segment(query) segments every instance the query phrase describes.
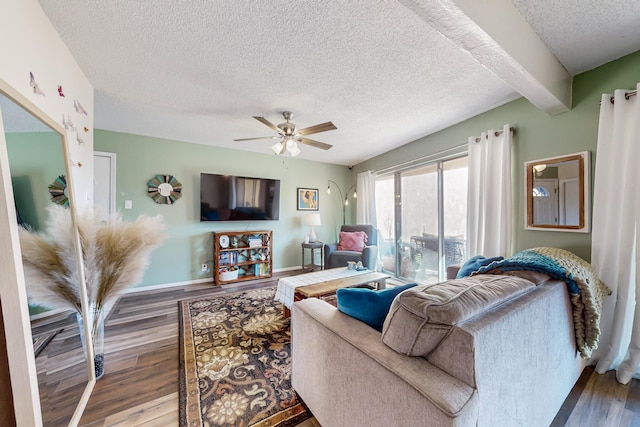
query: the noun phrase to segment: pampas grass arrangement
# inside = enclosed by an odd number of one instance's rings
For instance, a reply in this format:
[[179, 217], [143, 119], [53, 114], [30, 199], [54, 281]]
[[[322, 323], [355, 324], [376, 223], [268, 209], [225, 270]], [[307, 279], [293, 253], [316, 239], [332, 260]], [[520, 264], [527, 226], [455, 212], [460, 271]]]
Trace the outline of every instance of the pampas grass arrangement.
[[[83, 257], [83, 264], [89, 305], [88, 310], [91, 325], [91, 341], [94, 348], [94, 363], [97, 378], [101, 378], [103, 371], [102, 336], [104, 312], [105, 307], [112, 302], [127, 288], [139, 283], [148, 265], [151, 251], [161, 244], [165, 227], [160, 216], [150, 217], [142, 214], [135, 222], [124, 222], [119, 214], [105, 221], [101, 220], [98, 212], [87, 211], [78, 215], [78, 227]], [[77, 264], [74, 245], [74, 231], [69, 210], [57, 205], [51, 205], [48, 209], [49, 216], [44, 234], [20, 228], [20, 239], [25, 278], [29, 302], [43, 307], [73, 310], [77, 312], [78, 322], [82, 321], [82, 313]], [[80, 326], [82, 342], [84, 346], [84, 335]]]
[[[152, 250], [161, 244], [165, 227], [160, 216], [151, 217], [142, 214], [135, 222], [125, 222], [120, 215], [116, 215], [105, 221], [101, 220], [98, 213], [89, 210], [78, 214], [78, 228], [81, 243], [88, 298], [92, 311], [102, 311], [106, 305], [113, 301], [127, 288], [139, 283], [149, 263], [149, 257]], [[46, 233], [41, 233], [20, 229], [20, 239], [29, 302], [50, 308], [70, 309], [81, 313], [80, 297], [76, 261], [73, 242], [74, 236], [71, 218], [69, 210], [53, 204], [48, 209], [49, 216], [46, 225]]]

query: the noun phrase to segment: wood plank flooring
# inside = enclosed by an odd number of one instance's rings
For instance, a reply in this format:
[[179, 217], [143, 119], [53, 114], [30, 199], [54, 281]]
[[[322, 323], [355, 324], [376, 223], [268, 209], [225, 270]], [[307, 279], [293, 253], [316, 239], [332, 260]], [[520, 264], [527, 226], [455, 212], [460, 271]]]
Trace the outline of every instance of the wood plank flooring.
[[[109, 426], [178, 426], [178, 301], [203, 296], [276, 285], [278, 277], [299, 272], [289, 272], [272, 278], [215, 287], [211, 283], [128, 294], [120, 299], [106, 319], [105, 334], [105, 375], [97, 383], [79, 425], [88, 427]], [[53, 339], [37, 359], [39, 382], [44, 393], [43, 414], [46, 426], [66, 426], [83, 388], [81, 361], [77, 355], [81, 346], [74, 317], [59, 315], [48, 321], [40, 321], [33, 330], [39, 333], [60, 328], [66, 329]], [[571, 426], [640, 426], [640, 380], [633, 380], [628, 386], [617, 383], [613, 372], [598, 376], [590, 366], [584, 372], [553, 422], [552, 427]], [[303, 427], [319, 427], [317, 421], [309, 420]], [[81, 372], [73, 376], [69, 372]]]

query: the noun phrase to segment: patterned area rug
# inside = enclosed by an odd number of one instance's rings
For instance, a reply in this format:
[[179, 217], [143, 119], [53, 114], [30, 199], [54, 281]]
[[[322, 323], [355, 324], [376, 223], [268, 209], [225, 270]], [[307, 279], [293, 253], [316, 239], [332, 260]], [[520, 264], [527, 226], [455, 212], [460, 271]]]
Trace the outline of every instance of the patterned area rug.
[[272, 426], [287, 427], [296, 425], [312, 416], [293, 391], [290, 381], [291, 354], [289, 320], [283, 317], [281, 304], [274, 300], [275, 286], [230, 294], [179, 302], [180, 322], [180, 426], [252, 426], [261, 427]]

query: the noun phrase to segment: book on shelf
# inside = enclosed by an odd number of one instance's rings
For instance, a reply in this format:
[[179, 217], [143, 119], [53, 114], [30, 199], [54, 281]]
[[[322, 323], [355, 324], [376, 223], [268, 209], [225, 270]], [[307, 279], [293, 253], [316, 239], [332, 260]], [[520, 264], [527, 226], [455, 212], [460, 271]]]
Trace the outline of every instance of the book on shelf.
[[269, 264], [267, 263], [258, 263], [254, 264], [254, 275], [258, 276], [262, 276], [269, 275]]
[[259, 236], [252, 236], [248, 238], [248, 244], [250, 248], [254, 248], [262, 246], [262, 238]]
[[219, 254], [219, 265], [225, 265], [236, 264], [238, 261], [238, 257], [237, 252], [223, 252]]

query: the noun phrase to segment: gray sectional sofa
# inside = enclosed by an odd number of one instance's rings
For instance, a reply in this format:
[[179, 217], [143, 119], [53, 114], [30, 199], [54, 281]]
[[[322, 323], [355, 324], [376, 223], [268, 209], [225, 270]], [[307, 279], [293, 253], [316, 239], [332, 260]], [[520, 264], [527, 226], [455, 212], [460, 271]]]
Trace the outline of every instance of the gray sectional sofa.
[[295, 303], [292, 312], [292, 385], [323, 427], [386, 426], [549, 426], [586, 364], [577, 351], [570, 301], [566, 283], [552, 279], [541, 273], [524, 271], [505, 275], [479, 275], [432, 285], [418, 286], [405, 291], [396, 297], [387, 316], [382, 333], [340, 312], [333, 306], [322, 300], [310, 299]]

